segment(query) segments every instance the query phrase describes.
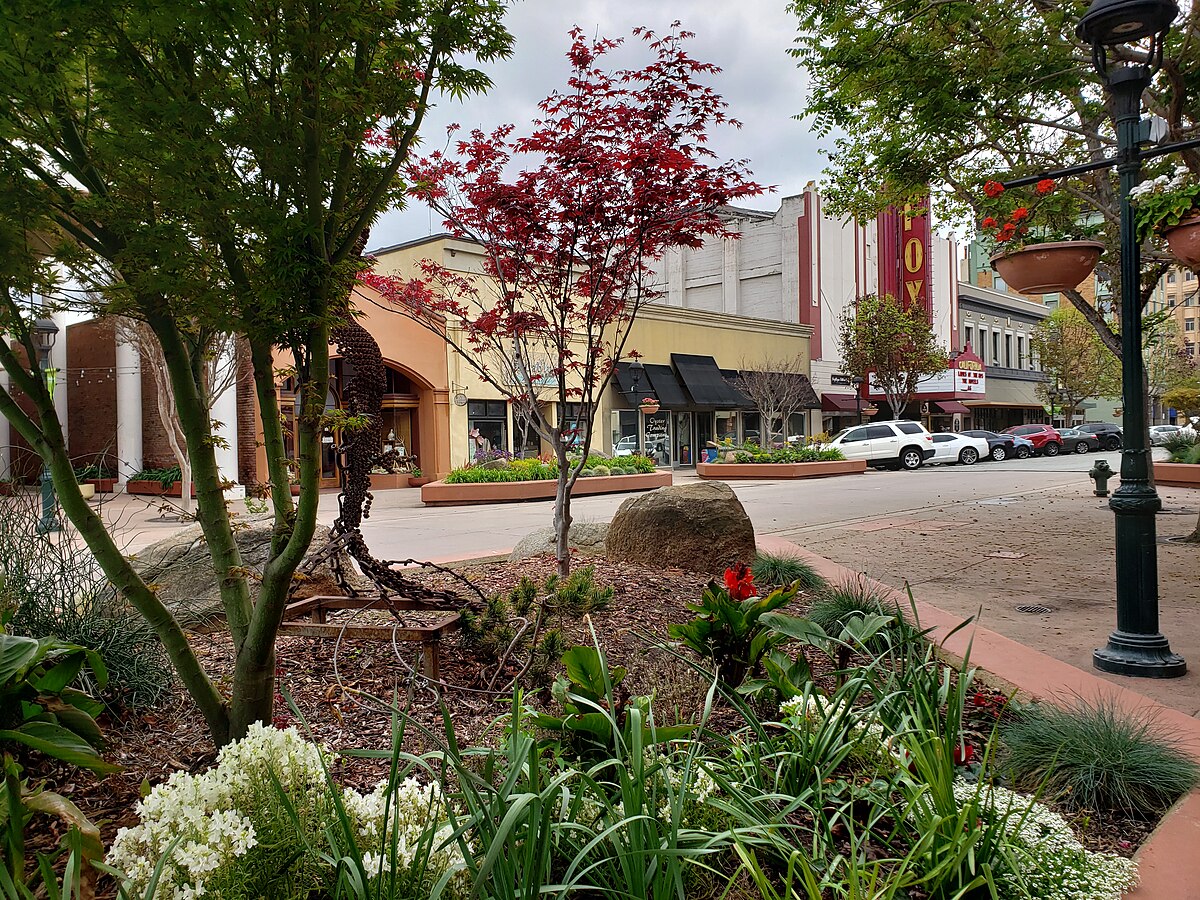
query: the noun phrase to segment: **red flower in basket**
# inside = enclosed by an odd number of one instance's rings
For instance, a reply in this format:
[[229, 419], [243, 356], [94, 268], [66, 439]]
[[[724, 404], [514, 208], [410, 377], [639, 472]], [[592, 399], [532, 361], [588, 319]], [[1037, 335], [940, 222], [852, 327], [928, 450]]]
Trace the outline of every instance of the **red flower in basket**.
[[744, 563], [738, 563], [735, 567], [727, 568], [724, 577], [726, 588], [733, 599], [739, 601], [755, 596], [757, 592], [750, 567]]

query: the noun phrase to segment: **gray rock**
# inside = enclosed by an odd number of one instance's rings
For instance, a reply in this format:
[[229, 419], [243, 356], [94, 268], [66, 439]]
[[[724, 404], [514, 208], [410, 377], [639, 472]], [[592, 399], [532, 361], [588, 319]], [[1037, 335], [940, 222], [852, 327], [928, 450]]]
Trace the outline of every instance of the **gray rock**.
[[[590, 523], [574, 522], [571, 527], [569, 537], [569, 546], [581, 556], [604, 556], [606, 551], [606, 537], [609, 526], [607, 523]], [[553, 527], [546, 527], [537, 530], [524, 537], [514, 548], [509, 557], [510, 562], [547, 554], [552, 555], [556, 554], [557, 538]]]
[[695, 572], [719, 574], [737, 562], [753, 562], [756, 550], [752, 523], [732, 489], [723, 482], [702, 482], [665, 487], [624, 500], [609, 526], [606, 542], [609, 560], [648, 565], [672, 566]]
[[[163, 540], [144, 548], [130, 558], [135, 569], [144, 580], [157, 586], [159, 595], [175, 615], [187, 626], [224, 619], [224, 611], [209, 552], [199, 525], [192, 525]], [[255, 516], [240, 520], [235, 534], [244, 565], [260, 576], [269, 554], [273, 519], [269, 516]], [[342, 595], [346, 592], [339, 586], [328, 561], [322, 561], [309, 573], [297, 577], [300, 581], [293, 594], [294, 599], [323, 595]], [[352, 585], [358, 590], [370, 592], [373, 586], [357, 569], [348, 555], [341, 552], [341, 565]], [[329, 528], [318, 525], [309, 553], [318, 553], [325, 547], [331, 533]], [[299, 571], [307, 571], [304, 562]]]

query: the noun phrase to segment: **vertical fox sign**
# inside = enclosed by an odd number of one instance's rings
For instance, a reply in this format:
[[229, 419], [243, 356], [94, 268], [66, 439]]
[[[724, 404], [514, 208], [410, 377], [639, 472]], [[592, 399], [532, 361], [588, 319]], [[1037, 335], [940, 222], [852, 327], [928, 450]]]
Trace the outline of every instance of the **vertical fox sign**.
[[931, 238], [931, 227], [926, 198], [916, 198], [902, 208], [892, 207], [879, 215], [877, 222], [878, 227], [879, 293], [898, 297], [906, 309], [917, 304], [925, 309], [932, 320], [932, 305], [930, 296], [928, 255]]

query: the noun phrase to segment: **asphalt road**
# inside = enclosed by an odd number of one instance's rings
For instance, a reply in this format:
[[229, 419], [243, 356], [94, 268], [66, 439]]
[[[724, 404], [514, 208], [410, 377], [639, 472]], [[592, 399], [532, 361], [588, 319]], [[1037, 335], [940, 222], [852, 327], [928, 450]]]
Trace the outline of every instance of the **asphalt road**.
[[[1119, 452], [979, 463], [973, 466], [927, 466], [914, 472], [869, 471], [862, 475], [788, 482], [752, 481], [731, 483], [759, 532], [774, 533], [806, 531], [881, 516], [920, 511], [958, 501], [977, 501], [1053, 491], [1088, 483], [1087, 471], [1102, 457], [1115, 470], [1119, 468]], [[378, 492], [363, 533], [377, 558], [438, 560], [507, 553], [524, 535], [552, 523], [553, 507], [550, 501], [454, 507], [424, 508], [415, 489]], [[575, 521], [608, 521], [628, 494], [578, 498], [572, 503]], [[321, 521], [330, 524], [336, 513], [336, 497], [329, 495], [321, 499]], [[676, 484], [695, 476], [677, 474]]]

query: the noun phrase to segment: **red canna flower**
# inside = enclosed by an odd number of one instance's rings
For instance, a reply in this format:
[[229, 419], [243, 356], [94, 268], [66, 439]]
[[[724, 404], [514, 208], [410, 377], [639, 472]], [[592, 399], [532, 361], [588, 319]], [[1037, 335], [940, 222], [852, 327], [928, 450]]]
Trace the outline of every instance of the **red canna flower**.
[[1024, 207], [1018, 207], [1013, 212], [1011, 218], [1013, 222], [1019, 222], [1029, 217], [1029, 210]]
[[1037, 194], [1047, 194], [1054, 191], [1056, 188], [1056, 182], [1052, 179], [1047, 178], [1037, 182], [1036, 187]]
[[985, 194], [990, 198], [995, 198], [1005, 191], [1004, 185], [994, 180], [986, 182], [983, 189]]
[[740, 601], [756, 595], [756, 588], [754, 584], [752, 572], [747, 564], [739, 563], [734, 567], [726, 569], [724, 577], [725, 585], [732, 599]]
[[953, 757], [953, 761], [955, 765], [964, 766], [969, 765], [973, 760], [975, 753], [975, 749], [972, 745], [964, 744], [959, 744], [954, 748]]

